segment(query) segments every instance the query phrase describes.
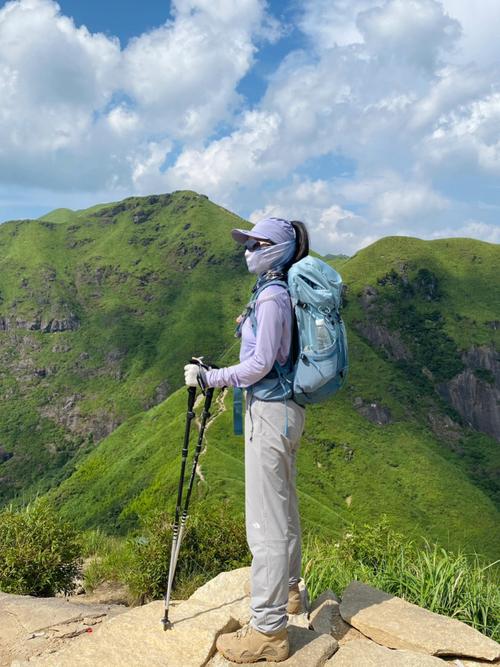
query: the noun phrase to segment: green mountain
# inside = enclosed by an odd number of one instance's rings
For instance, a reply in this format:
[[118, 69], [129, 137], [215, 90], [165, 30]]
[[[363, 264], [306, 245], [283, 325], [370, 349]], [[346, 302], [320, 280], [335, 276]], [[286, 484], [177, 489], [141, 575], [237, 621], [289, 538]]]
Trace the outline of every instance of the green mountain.
[[13, 221], [0, 225], [0, 413], [0, 460], [5, 460], [0, 469], [0, 503], [22, 492], [47, 489], [71, 472], [74, 458], [82, 456], [126, 419], [164, 400], [181, 383], [183, 363], [195, 352], [217, 358], [226, 347], [233, 330], [234, 313], [243, 307], [251, 281], [241, 261], [241, 253], [229, 234], [230, 229], [245, 222], [193, 192], [180, 192], [166, 195], [137, 198], [73, 213], [61, 208], [39, 220]]
[[[26, 498], [36, 489], [49, 490], [64, 514], [81, 527], [102, 526], [108, 531], [123, 533], [137, 525], [139, 515], [155, 507], [174, 509], [186, 408], [182, 367], [191, 354], [204, 354], [220, 365], [237, 362], [238, 342], [232, 337], [235, 318], [246, 302], [253, 281], [228, 230], [245, 222], [191, 191], [172, 194], [127, 200], [73, 213], [61, 208], [37, 221], [17, 221], [0, 225], [1, 264], [0, 303], [0, 458], [1, 500]], [[348, 520], [369, 521], [386, 512], [398, 529], [408, 534], [423, 534], [450, 547], [467, 546], [495, 559], [499, 551], [500, 470], [498, 409], [499, 391], [498, 336], [498, 247], [466, 238], [429, 242], [395, 236], [384, 239], [349, 258], [327, 260], [341, 270], [346, 284], [344, 312], [349, 334], [351, 372], [345, 391], [326, 404], [308, 407], [305, 432], [300, 449], [298, 485], [303, 525], [335, 538]], [[218, 393], [199, 466], [196, 494], [216, 503], [226, 497], [243, 512], [243, 438], [232, 434], [232, 393]]]

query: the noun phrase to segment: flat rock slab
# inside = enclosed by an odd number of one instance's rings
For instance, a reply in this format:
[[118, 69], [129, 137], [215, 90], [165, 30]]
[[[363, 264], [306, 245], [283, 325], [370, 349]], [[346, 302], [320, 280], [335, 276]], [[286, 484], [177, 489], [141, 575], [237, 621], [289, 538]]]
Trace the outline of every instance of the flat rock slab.
[[406, 650], [390, 649], [384, 646], [381, 646], [372, 641], [360, 640], [353, 640], [340, 647], [333, 657], [326, 662], [327, 667], [425, 667], [446, 667], [446, 662], [439, 658], [433, 656]]
[[[264, 662], [252, 663], [254, 665], [259, 664], [271, 667], [322, 667], [337, 649], [338, 645], [334, 638], [325, 634], [321, 635], [310, 630], [295, 626], [288, 626], [290, 650], [290, 654], [287, 660], [279, 662]], [[215, 656], [207, 663], [207, 667], [248, 667], [251, 663], [235, 663], [227, 660], [218, 651]]]
[[47, 598], [17, 595], [0, 592], [0, 667], [9, 666], [14, 658], [26, 659], [47, 649], [52, 649], [65, 641], [65, 637], [85, 632], [116, 616], [126, 612], [127, 608], [119, 605], [70, 603], [67, 599], [59, 597]]
[[250, 567], [243, 567], [230, 571], [221, 573], [196, 590], [189, 599], [198, 601], [210, 605], [225, 604], [239, 598], [247, 597], [243, 587], [248, 580], [250, 575]]
[[340, 612], [344, 620], [378, 643], [390, 648], [407, 649], [426, 654], [471, 657], [490, 661], [500, 658], [500, 645], [468, 625], [457, 620], [430, 611], [397, 597], [358, 581], [352, 581], [344, 592], [340, 606]]
[[32, 665], [48, 665], [60, 667], [160, 667], [202, 667], [215, 651], [215, 640], [220, 632], [230, 632], [238, 628], [239, 624], [231, 614], [231, 605], [209, 607], [197, 601], [188, 600], [169, 610], [169, 618], [173, 623], [173, 628], [164, 631], [161, 621], [164, 609], [164, 601], [156, 601], [143, 606], [134, 608], [112, 619], [92, 633], [79, 636], [55, 654], [50, 654], [32, 659], [28, 662], [13, 662], [11, 667], [28, 667]]
[[[128, 609], [118, 617], [112, 619], [90, 633], [75, 637], [54, 653], [49, 653], [32, 658], [29, 662], [18, 660], [11, 667], [39, 664], [61, 667], [129, 667], [152, 667], [156, 665], [163, 667], [199, 667], [205, 664], [216, 651], [215, 644], [217, 636], [222, 633], [234, 631], [250, 619], [248, 600], [242, 593], [243, 582], [248, 576], [247, 567], [222, 573], [197, 590], [189, 599], [170, 606], [169, 617], [173, 624], [172, 628], [164, 632], [161, 620], [164, 614], [164, 600], [153, 602], [143, 606]], [[67, 605], [74, 613], [75, 605]]]

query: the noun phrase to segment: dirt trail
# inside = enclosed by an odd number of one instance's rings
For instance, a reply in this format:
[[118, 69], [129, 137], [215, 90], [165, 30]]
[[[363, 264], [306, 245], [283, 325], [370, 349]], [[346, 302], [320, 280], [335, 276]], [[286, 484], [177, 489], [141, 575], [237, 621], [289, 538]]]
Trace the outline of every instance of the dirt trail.
[[[205, 482], [205, 478], [202, 471], [200, 461], [202, 455], [206, 453], [207, 449], [207, 433], [213, 421], [219, 417], [227, 408], [225, 401], [229, 389], [225, 388], [219, 392], [212, 403], [210, 414], [211, 415], [205, 426], [204, 441], [204, 446], [200, 453], [200, 458], [198, 461], [196, 468], [196, 473], [201, 481]], [[202, 408], [205, 398], [201, 392], [195, 402], [195, 410], [199, 407]], [[194, 420], [199, 431], [201, 427], [201, 422], [199, 416], [197, 415]]]

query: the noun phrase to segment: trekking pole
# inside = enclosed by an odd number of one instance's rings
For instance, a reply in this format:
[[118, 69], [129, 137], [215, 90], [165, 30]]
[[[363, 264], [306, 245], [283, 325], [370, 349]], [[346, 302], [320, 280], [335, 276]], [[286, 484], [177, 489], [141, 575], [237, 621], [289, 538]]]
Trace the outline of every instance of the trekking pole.
[[188, 387], [188, 408], [186, 416], [186, 423], [182, 453], [181, 470], [178, 489], [177, 504], [176, 504], [171, 554], [167, 590], [165, 594], [165, 612], [162, 621], [165, 630], [172, 626], [168, 618], [168, 613], [173, 576], [172, 576], [172, 566], [175, 558], [179, 526], [179, 518], [182, 500], [185, 469], [188, 451], [190, 428], [191, 422], [195, 415], [193, 410], [196, 394], [196, 387]]
[[214, 388], [207, 388], [206, 393], [199, 434], [194, 456], [189, 484], [182, 516], [178, 540], [176, 546], [176, 551], [172, 576], [173, 577], [175, 572], [178, 556], [180, 549], [183, 535], [188, 516], [188, 509], [190, 498], [194, 483], [199, 456], [203, 445], [203, 439], [206, 423], [210, 416], [210, 409], [213, 396]]

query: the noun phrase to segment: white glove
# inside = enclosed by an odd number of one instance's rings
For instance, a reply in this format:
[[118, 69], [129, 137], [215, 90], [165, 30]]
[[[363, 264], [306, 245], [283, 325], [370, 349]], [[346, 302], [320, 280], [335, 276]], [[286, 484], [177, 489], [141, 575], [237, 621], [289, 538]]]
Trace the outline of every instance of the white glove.
[[187, 386], [196, 387], [198, 386], [198, 374], [200, 369], [199, 365], [195, 364], [188, 364], [184, 367], [185, 377], [185, 383]]
[[199, 360], [199, 364], [188, 363], [184, 368], [185, 374], [185, 384], [189, 387], [196, 387], [198, 384], [204, 392], [207, 387], [206, 376], [206, 371], [211, 368], [202, 362], [203, 357], [198, 358], [194, 357], [192, 358]]

